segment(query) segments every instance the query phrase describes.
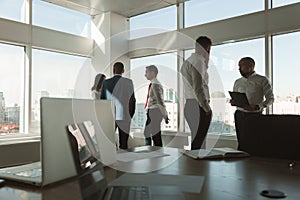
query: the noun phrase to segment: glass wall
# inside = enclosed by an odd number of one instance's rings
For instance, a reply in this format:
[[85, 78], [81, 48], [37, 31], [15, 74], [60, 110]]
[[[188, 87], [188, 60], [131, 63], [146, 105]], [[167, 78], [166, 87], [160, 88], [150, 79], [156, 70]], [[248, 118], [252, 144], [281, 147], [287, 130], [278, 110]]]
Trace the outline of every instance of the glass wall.
[[171, 6], [166, 8], [165, 8], [147, 13], [143, 14], [133, 17], [130, 18], [130, 38], [132, 39], [146, 36], [160, 33], [165, 32], [172, 30], [176, 30], [177, 26], [176, 23], [177, 15], [176, 6]]
[[91, 60], [87, 58], [52, 52], [42, 50], [34, 49], [32, 55], [32, 93], [31, 126], [31, 132], [39, 132], [40, 110], [40, 97], [81, 98], [91, 98], [91, 90], [90, 90], [95, 73], [93, 71], [91, 65]]
[[162, 123], [162, 130], [173, 131], [177, 131], [178, 127], [177, 126], [178, 121], [177, 116], [178, 99], [177, 90], [177, 53], [169, 53], [168, 54], [164, 54], [133, 59], [131, 59], [131, 70], [130, 74], [134, 84], [135, 90], [136, 102], [137, 104], [135, 114], [133, 118], [132, 127], [132, 132], [143, 132], [145, 124], [146, 118], [146, 114], [144, 108], [145, 103], [148, 89], [149, 82], [145, 77], [145, 67], [152, 64], [157, 66], [159, 73], [158, 71], [157, 79], [160, 81], [164, 88], [164, 98], [166, 107], [170, 120], [169, 124]]
[[0, 43], [0, 53], [1, 57], [0, 68], [1, 71], [0, 76], [0, 135], [5, 135], [15, 133], [23, 130], [22, 124], [24, 120], [23, 116], [24, 112], [24, 79], [25, 65], [24, 67], [25, 60], [24, 47], [4, 44]]
[[185, 15], [184, 21], [185, 23], [185, 27], [188, 27], [196, 25], [203, 24], [215, 21], [229, 18], [242, 15], [251, 13], [264, 10], [264, 1], [260, 0], [228, 0], [224, 1], [216, 0], [190, 0], [185, 3], [185, 7], [184, 11]]
[[[96, 73], [91, 65], [91, 59], [79, 56], [41, 50], [37, 47], [32, 47], [31, 43], [34, 38], [29, 38], [14, 40], [14, 33], [7, 37], [8, 33], [4, 31], [0, 35], [1, 66], [0, 93], [1, 108], [0, 121], [1, 134], [5, 134], [18, 131], [23, 132], [25, 122], [29, 120], [31, 128], [30, 132], [39, 132], [39, 100], [40, 96], [91, 98], [90, 89]], [[299, 114], [298, 108], [299, 94], [297, 80], [297, 68], [300, 64], [297, 59], [297, 47], [299, 47], [299, 32], [292, 33], [277, 35], [273, 32], [273, 52], [264, 52], [264, 39], [247, 40], [249, 38], [238, 38], [246, 41], [213, 46], [209, 71], [212, 100], [212, 105], [214, 113], [210, 133], [234, 133], [233, 113], [236, 109], [228, 104], [228, 91], [232, 89], [234, 80], [240, 77], [237, 64], [238, 60], [244, 56], [252, 56], [256, 62], [256, 72], [265, 75], [265, 53], [273, 55], [273, 72], [274, 92], [276, 97], [274, 105], [274, 113]], [[18, 0], [1, 0], [0, 5], [0, 19], [8, 19], [6, 23], [9, 27], [21, 27], [10, 21], [27, 22], [31, 8], [33, 25], [49, 29], [86, 37], [90, 37], [91, 16], [47, 2], [40, 0], [32, 0], [33, 5], [27, 5], [32, 1]], [[157, 55], [131, 59], [131, 65], [130, 76], [134, 82], [137, 99], [137, 111], [134, 116], [132, 131], [143, 131], [145, 120], [144, 106], [148, 82], [144, 76], [146, 66], [152, 64], [158, 65], [159, 71], [158, 78], [165, 88], [165, 101], [171, 120], [169, 125], [162, 123], [162, 130], [178, 131], [178, 121], [177, 117], [181, 115], [177, 100], [182, 98], [177, 91], [179, 77], [177, 71], [177, 53], [171, 53]], [[265, 1], [255, 0], [202, 1], [191, 0], [185, 2], [184, 11], [184, 22], [186, 27], [218, 21], [216, 25], [226, 26], [222, 20], [264, 10]], [[140, 15], [130, 18], [131, 39], [160, 33], [177, 29], [177, 6], [170, 6], [165, 8]], [[291, 0], [284, 1], [280, 0], [273, 0], [273, 7], [293, 4], [300, 2]], [[50, 44], [53, 38], [49, 38], [42, 47], [46, 49], [48, 44], [56, 52], [55, 45]], [[278, 27], [290, 32], [298, 28], [292, 27], [288, 31], [286, 27]], [[185, 57], [189, 56], [192, 51], [185, 51]], [[26, 28], [31, 29], [31, 24], [23, 24]], [[27, 47], [26, 51], [30, 56], [26, 57], [23, 49]], [[24, 110], [30, 110], [29, 119]], [[31, 94], [30, 99], [26, 96], [27, 92]], [[24, 101], [32, 103], [26, 106]], [[261, 31], [256, 37], [261, 37]], [[20, 41], [16, 46], [15, 41]], [[60, 48], [58, 52], [64, 52]], [[31, 48], [35, 48], [31, 53]], [[28, 84], [27, 80], [32, 80]]]
[[300, 96], [299, 78], [300, 70], [300, 61], [298, 57], [299, 56], [300, 36], [300, 32], [295, 32], [293, 33], [286, 34], [275, 36], [273, 38], [273, 59], [274, 57], [273, 66], [274, 66], [273, 73], [273, 82], [275, 101], [273, 105], [273, 112], [277, 114], [300, 114], [300, 102], [299, 104]]
[[300, 1], [298, 0], [272, 0], [272, 6], [273, 8], [287, 5], [295, 3], [299, 3]]
[[33, 17], [32, 21], [33, 25], [39, 26], [64, 32], [85, 37], [91, 38], [91, 18], [89, 15], [59, 6], [40, 0], [33, 0]]
[[20, 22], [24, 22], [27, 20], [25, 19], [26, 5], [27, 1], [23, 0], [1, 0], [0, 3], [0, 18], [3, 18]]

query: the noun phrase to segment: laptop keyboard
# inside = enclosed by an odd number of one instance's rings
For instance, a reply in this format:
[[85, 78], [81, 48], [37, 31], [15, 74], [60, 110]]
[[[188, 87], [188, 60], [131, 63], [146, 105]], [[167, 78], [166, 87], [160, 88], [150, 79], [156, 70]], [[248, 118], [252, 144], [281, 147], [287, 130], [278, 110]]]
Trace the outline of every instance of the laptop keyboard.
[[145, 186], [110, 186], [106, 194], [104, 199], [107, 200], [149, 200], [150, 198], [150, 196], [149, 187]]
[[32, 169], [26, 170], [24, 171], [16, 172], [15, 175], [25, 177], [31, 177], [35, 178], [36, 177], [40, 177], [42, 173], [42, 172], [41, 168], [34, 168]]

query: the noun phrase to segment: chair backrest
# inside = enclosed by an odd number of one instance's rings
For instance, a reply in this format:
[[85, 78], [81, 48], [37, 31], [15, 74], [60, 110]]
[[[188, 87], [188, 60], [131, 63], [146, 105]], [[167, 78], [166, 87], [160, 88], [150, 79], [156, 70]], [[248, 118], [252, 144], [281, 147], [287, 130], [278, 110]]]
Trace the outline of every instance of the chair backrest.
[[240, 143], [240, 149], [245, 151], [249, 153], [250, 155], [266, 157], [296, 160], [300, 160], [300, 115], [263, 115], [262, 116], [248, 117], [245, 121], [239, 143]]

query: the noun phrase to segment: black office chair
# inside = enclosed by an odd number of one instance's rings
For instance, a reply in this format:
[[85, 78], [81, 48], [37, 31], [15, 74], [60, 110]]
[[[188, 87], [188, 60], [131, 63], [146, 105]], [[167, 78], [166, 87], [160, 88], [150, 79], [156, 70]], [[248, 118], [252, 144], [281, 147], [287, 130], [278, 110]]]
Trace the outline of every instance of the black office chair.
[[247, 152], [251, 155], [264, 157], [286, 159], [296, 160], [300, 160], [300, 115], [263, 115], [258, 117], [250, 117], [246, 119], [243, 125], [243, 131], [240, 138], [240, 149]]

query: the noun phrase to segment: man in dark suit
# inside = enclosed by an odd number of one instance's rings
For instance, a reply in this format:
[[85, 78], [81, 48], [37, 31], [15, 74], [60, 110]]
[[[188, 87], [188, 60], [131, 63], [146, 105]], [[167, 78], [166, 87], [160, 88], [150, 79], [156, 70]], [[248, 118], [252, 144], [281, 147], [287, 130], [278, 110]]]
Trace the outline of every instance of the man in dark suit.
[[120, 62], [116, 62], [113, 67], [113, 72], [114, 76], [111, 78], [103, 81], [101, 93], [101, 99], [105, 99], [113, 101], [115, 105], [116, 117], [116, 126], [119, 132], [119, 149], [128, 149], [128, 142], [130, 127], [131, 120], [134, 114], [135, 110], [135, 105], [136, 101], [134, 93], [134, 89], [132, 80], [121, 76], [124, 72], [124, 65]]

